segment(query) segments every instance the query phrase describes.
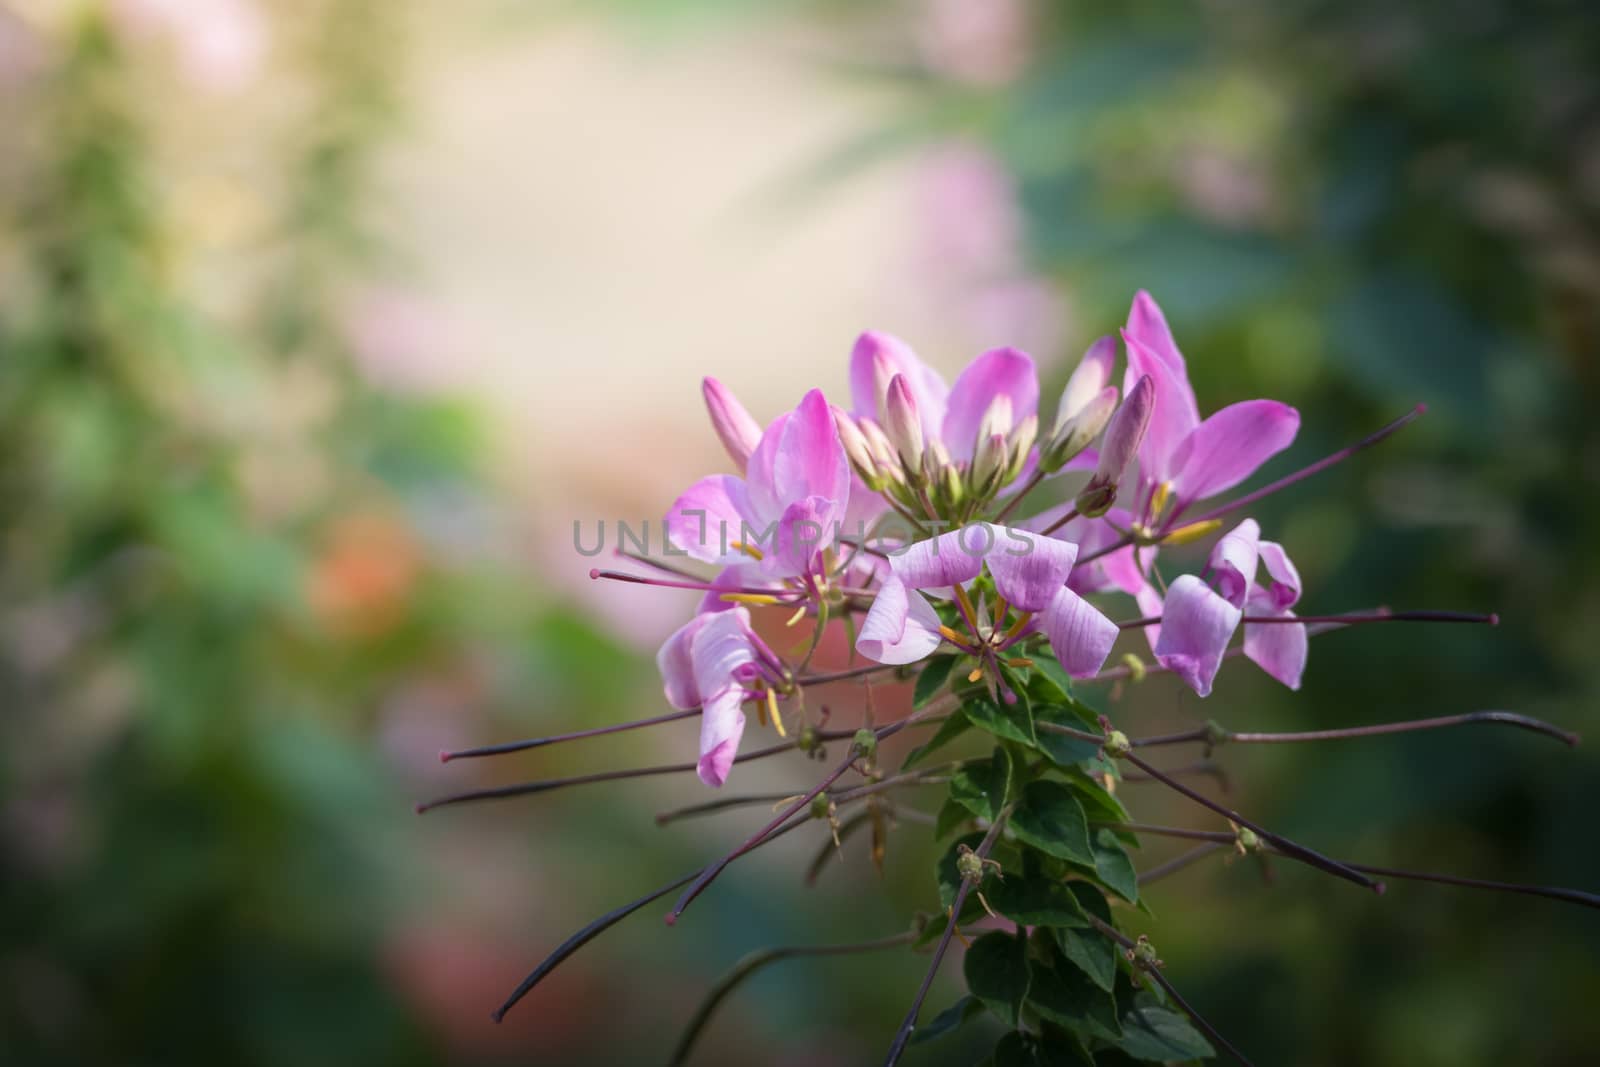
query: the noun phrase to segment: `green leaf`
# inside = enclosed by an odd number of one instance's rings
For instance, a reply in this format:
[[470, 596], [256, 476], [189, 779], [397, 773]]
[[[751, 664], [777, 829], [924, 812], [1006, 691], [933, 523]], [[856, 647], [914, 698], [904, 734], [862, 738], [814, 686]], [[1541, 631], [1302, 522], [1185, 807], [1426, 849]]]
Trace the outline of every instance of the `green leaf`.
[[1117, 1039], [1121, 1033], [1115, 1000], [1112, 993], [1100, 987], [1079, 969], [1070, 965], [1052, 949], [1047, 960], [1035, 958], [1029, 963], [1032, 969], [1028, 1003], [1041, 1016], [1067, 1028], [1085, 1038]]
[[[1109, 993], [1113, 990], [1118, 972], [1118, 946], [1108, 937], [1091, 927], [1087, 929], [1060, 928], [1055, 931], [1057, 942], [1065, 958], [1077, 967], [1099, 987]], [[1094, 915], [1108, 924], [1112, 922], [1110, 907], [1102, 892], [1093, 885], [1083, 882], [1071, 882], [1067, 886], [1072, 891], [1081, 910], [1087, 915]]]
[[914, 687], [913, 698], [913, 708], [920, 708], [942, 690], [959, 658], [955, 655], [938, 655], [930, 658], [917, 676]]
[[1010, 785], [1011, 761], [1009, 754], [998, 746], [989, 760], [970, 762], [957, 771], [950, 783], [950, 797], [975, 814], [991, 820], [996, 819], [1005, 804]]
[[960, 709], [950, 715], [928, 741], [914, 749], [908, 754], [902, 765], [902, 770], [907, 770], [937, 749], [945, 745], [968, 730], [971, 724]]
[[971, 723], [1005, 740], [1016, 741], [1033, 747], [1037, 747], [1037, 738], [1029, 702], [1021, 697], [1013, 704], [996, 703], [986, 696], [970, 699], [961, 706]]
[[1034, 657], [1028, 684], [1029, 695], [1042, 703], [1067, 704], [1072, 703], [1072, 681], [1065, 670], [1048, 650], [1041, 650], [1040, 654]]
[[984, 1004], [971, 994], [964, 996], [925, 1025], [917, 1029], [910, 1040], [910, 1044], [919, 1044], [932, 1041], [956, 1030], [983, 1012]]
[[[1037, 733], [1038, 740], [1037, 747], [1054, 762], [1065, 767], [1076, 767], [1085, 761], [1098, 758], [1101, 747], [1101, 742], [1083, 740], [1040, 729]], [[1050, 723], [1080, 730], [1098, 731], [1098, 725], [1086, 723], [1069, 707], [1054, 703], [1035, 705], [1033, 712], [1035, 723]]]
[[1165, 1008], [1149, 1006], [1135, 1006], [1123, 1014], [1122, 1021], [1122, 1036], [1113, 1043], [1130, 1055], [1142, 1060], [1164, 1062], [1203, 1059], [1215, 1056], [1215, 1051], [1206, 1039], [1193, 1027], [1185, 1016]]
[[1131, 903], [1138, 903], [1137, 875], [1132, 862], [1115, 834], [1107, 829], [1101, 829], [1095, 836], [1093, 845], [1094, 859], [1094, 869], [1103, 883]]
[[935, 830], [935, 836], [936, 840], [943, 838], [972, 817], [972, 813], [962, 805], [951, 798], [947, 797], [936, 817]]
[[963, 968], [968, 990], [998, 1016], [1012, 1026], [1019, 1025], [1022, 1005], [1028, 994], [1030, 977], [1025, 940], [1009, 933], [991, 932], [977, 939], [967, 951]]
[[990, 1062], [996, 1067], [1069, 1067], [1075, 1065], [1094, 1067], [1094, 1060], [1073, 1035], [1054, 1027], [1047, 1026], [1037, 1035], [1023, 1031], [1012, 1031], [1003, 1035], [990, 1057]]
[[[1067, 773], [1077, 791], [1080, 802], [1084, 807], [1087, 818], [1093, 821], [1129, 822], [1132, 818], [1113, 793], [1109, 793], [1092, 775], [1074, 769]], [[1133, 834], [1128, 833], [1129, 842], [1134, 840]]]
[[985, 898], [996, 912], [1022, 925], [1056, 927], [1088, 927], [1088, 922], [1068, 884], [1045, 873], [1033, 859], [1037, 854], [1029, 852], [1024, 860], [1024, 870], [1003, 871], [989, 876], [981, 886]]
[[1043, 780], [1030, 783], [1024, 788], [1020, 802], [1011, 819], [1011, 826], [1018, 839], [1052, 856], [1085, 865], [1094, 865], [1097, 857], [1091, 849], [1084, 811], [1073, 790], [1060, 782]]

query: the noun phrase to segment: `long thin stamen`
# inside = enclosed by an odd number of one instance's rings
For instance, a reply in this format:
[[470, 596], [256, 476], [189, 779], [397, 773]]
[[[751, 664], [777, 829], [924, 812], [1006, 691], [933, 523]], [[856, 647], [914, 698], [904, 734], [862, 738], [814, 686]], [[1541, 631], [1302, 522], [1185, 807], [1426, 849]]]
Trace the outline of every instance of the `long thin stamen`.
[[[1266, 486], [1210, 510], [1191, 522], [1204, 522], [1219, 518], [1335, 465], [1365, 449], [1377, 444], [1426, 412], [1426, 405], [1418, 404], [1413, 410], [1357, 442]], [[1116, 541], [1095, 551], [1079, 557], [1075, 563], [1079, 566], [1115, 552], [1134, 543], [1135, 539], [1132, 535], [1125, 535]]]
[[[961, 911], [970, 892], [977, 883], [975, 879], [963, 878], [952, 904], [948, 920], [914, 1000], [894, 1039], [884, 1062], [884, 1067], [895, 1067], [909, 1042], [921, 1010], [957, 927]], [[1007, 806], [993, 822], [974, 853], [980, 861], [987, 859], [1012, 809]]]
[[[1224, 1037], [1181, 996], [1169, 980], [1155, 967], [1147, 967], [1143, 970], [1164, 989], [1168, 995], [1210, 1039], [1245, 1067], [1252, 1067], [1250, 1061]], [[1104, 935], [1115, 941], [1125, 949], [1131, 951], [1135, 949], [1136, 943], [1114, 927], [1092, 914], [1088, 914], [1089, 921]]]
[[683, 1032], [668, 1062], [669, 1067], [678, 1067], [686, 1061], [695, 1042], [719, 1005], [739, 984], [759, 970], [771, 964], [796, 957], [827, 957], [879, 951], [909, 944], [917, 937], [914, 931], [859, 943], [816, 946], [788, 946], [771, 948], [751, 953], [739, 961], [712, 987]]
[[613, 734], [698, 716], [702, 714], [702, 709], [697, 708], [684, 711], [679, 711], [651, 718], [544, 737], [453, 751], [441, 751], [439, 756], [441, 763], [458, 759], [475, 758], [504, 754], [532, 749], [563, 742]]
[[1237, 824], [1249, 828], [1284, 853], [1334, 875], [1381, 894], [1384, 890], [1382, 883], [1373, 881], [1350, 867], [1265, 829], [1222, 805], [1218, 804], [1170, 777], [1129, 751], [1123, 757], [1148, 775], [1159, 780], [1181, 794]]
[[614, 552], [617, 558], [629, 560], [671, 574], [687, 579], [697, 581], [702, 579], [700, 575], [688, 569], [665, 563], [658, 559], [619, 548]]
[[1220, 518], [1333, 466], [1358, 453], [1379, 443], [1427, 412], [1426, 404], [1419, 403], [1409, 412], [1357, 442], [1268, 485], [1211, 509], [1192, 521], [1201, 522]]
[[[1493, 613], [1471, 613], [1447, 611], [1411, 611], [1397, 612], [1386, 609], [1377, 609], [1373, 611], [1338, 615], [1274, 616], [1246, 615], [1240, 618], [1241, 623], [1258, 624], [1317, 624], [1342, 627], [1371, 623], [1406, 622], [1461, 623], [1499, 625], [1499, 616]], [[1139, 618], [1118, 623], [1119, 630], [1137, 629], [1160, 624], [1163, 620], [1161, 616]]]
[[1237, 733], [1209, 725], [1192, 730], [1133, 740], [1136, 747], [1189, 743], [1216, 743], [1267, 744], [1345, 740], [1479, 724], [1506, 725], [1551, 737], [1575, 748], [1580, 742], [1580, 735], [1539, 719], [1507, 711], [1486, 710], [1468, 713], [1330, 730], [1275, 733], [1244, 732]]
[[[693, 900], [732, 862], [758, 845], [786, 820], [807, 806], [816, 797], [846, 773], [860, 757], [853, 749], [850, 754], [818, 784], [799, 798], [775, 819], [716, 863], [706, 868], [680, 896], [673, 909], [665, 918], [668, 925], [673, 925]], [[880, 742], [919, 720], [948, 710], [935, 701], [922, 711], [872, 731]]]
[[[757, 595], [763, 596], [784, 595], [787, 591], [770, 587], [718, 586], [705, 580], [670, 580], [606, 569], [592, 568], [589, 573], [591, 580], [609, 580], [632, 584], [730, 594]], [[791, 603], [796, 593], [788, 591]]]
[[1138, 874], [1136, 884], [1141, 888], [1188, 868], [1196, 862], [1227, 847], [1224, 843], [1208, 841], [1169, 860]]

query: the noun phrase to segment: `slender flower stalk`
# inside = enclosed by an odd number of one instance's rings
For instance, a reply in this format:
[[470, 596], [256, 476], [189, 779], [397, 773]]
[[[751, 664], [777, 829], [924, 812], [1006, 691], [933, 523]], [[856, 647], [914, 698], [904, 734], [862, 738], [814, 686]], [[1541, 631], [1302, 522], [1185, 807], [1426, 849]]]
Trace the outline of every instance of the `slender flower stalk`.
[[[1275, 733], [1229, 731], [1214, 724], [1176, 733], [1136, 739], [1132, 743], [1137, 747], [1190, 743], [1271, 744], [1347, 740], [1481, 724], [1510, 726], [1551, 737], [1573, 748], [1580, 744], [1580, 735], [1533, 717], [1501, 710], [1487, 710], [1468, 713], [1330, 730]], [[1053, 724], [1041, 724], [1041, 728], [1049, 728]]]
[[[910, 1041], [923, 1005], [956, 930], [960, 915], [967, 898], [979, 881], [980, 877], [963, 877], [950, 909], [946, 926], [935, 949], [928, 968], [910, 1007], [897, 1032], [884, 1061], [883, 1067], [895, 1067]], [[994, 820], [978, 846], [973, 852], [979, 862], [979, 870], [988, 858], [1012, 810], [1007, 806]]]
[[1225, 843], [1207, 841], [1137, 875], [1137, 885], [1142, 889], [1147, 886], [1186, 869], [1202, 859], [1228, 847]]
[[460, 759], [477, 758], [506, 754], [534, 749], [554, 744], [615, 734], [695, 717], [701, 714], [700, 708], [684, 711], [677, 711], [645, 719], [544, 737], [451, 751], [440, 751], [439, 758], [442, 763]]
[[752, 952], [741, 959], [713, 985], [684, 1029], [668, 1061], [669, 1067], [679, 1067], [686, 1062], [696, 1041], [723, 1000], [744, 981], [771, 964], [795, 958], [829, 957], [869, 953], [906, 946], [916, 938], [915, 930], [868, 941], [845, 944], [775, 947]]
[[[1253, 1067], [1248, 1059], [1187, 1002], [1160, 970], [1160, 961], [1152, 963], [1140, 963], [1140, 969], [1158, 983], [1168, 995], [1210, 1039], [1245, 1067]], [[1124, 948], [1132, 958], [1138, 958], [1139, 943], [1124, 934], [1098, 917], [1091, 914], [1087, 918], [1098, 931]]]

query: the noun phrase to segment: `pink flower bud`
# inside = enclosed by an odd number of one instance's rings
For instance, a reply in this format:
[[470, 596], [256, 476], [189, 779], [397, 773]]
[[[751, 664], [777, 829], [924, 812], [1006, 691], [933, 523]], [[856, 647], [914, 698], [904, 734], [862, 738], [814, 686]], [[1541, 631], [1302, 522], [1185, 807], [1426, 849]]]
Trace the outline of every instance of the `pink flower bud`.
[[896, 450], [905, 469], [909, 472], [921, 470], [924, 448], [924, 441], [920, 416], [914, 396], [904, 376], [896, 374], [890, 383], [886, 394], [884, 430]]
[[703, 395], [713, 427], [727, 452], [741, 474], [745, 472], [749, 458], [761, 439], [762, 429], [729, 389], [714, 378], [706, 377], [702, 384]]

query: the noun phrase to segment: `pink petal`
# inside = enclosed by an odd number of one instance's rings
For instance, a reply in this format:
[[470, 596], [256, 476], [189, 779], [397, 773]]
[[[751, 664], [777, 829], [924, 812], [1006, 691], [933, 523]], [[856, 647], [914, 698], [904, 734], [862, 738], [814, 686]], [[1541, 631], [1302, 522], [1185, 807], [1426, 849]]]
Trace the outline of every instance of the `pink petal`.
[[732, 766], [745, 725], [745, 716], [741, 708], [744, 697], [743, 690], [729, 689], [705, 705], [701, 720], [700, 753], [696, 768], [699, 778], [708, 786], [719, 787], [725, 783]]
[[972, 460], [978, 431], [984, 416], [995, 397], [1003, 395], [1009, 398], [1014, 419], [1019, 422], [1038, 410], [1038, 380], [1033, 360], [1023, 352], [1008, 347], [987, 351], [971, 363], [960, 375], [952, 388], [940, 435], [952, 458], [958, 461]]
[[908, 590], [898, 577], [890, 577], [880, 589], [863, 623], [856, 644], [856, 649], [868, 658], [880, 663], [901, 664], [919, 661], [936, 650], [942, 639], [939, 633], [940, 619], [931, 605], [919, 594]]
[[1259, 549], [1259, 527], [1254, 519], [1246, 518], [1238, 526], [1218, 540], [1209, 557], [1209, 565], [1216, 574], [1219, 594], [1236, 607], [1242, 607], [1255, 578]]
[[849, 465], [828, 404], [821, 391], [814, 389], [807, 393], [781, 431], [780, 445], [773, 462], [771, 489], [776, 513], [794, 502], [811, 497], [820, 497], [836, 503], [842, 511], [848, 500], [851, 476]]
[[[1272, 677], [1293, 690], [1299, 690], [1308, 655], [1308, 631], [1303, 623], [1245, 623], [1244, 628], [1244, 654]], [[1249, 612], [1254, 615], [1294, 618], [1292, 611], [1276, 610], [1271, 593], [1258, 588], [1252, 592], [1248, 602]]]
[[1160, 635], [1155, 648], [1156, 657], [1161, 664], [1176, 674], [1202, 697], [1208, 696], [1229, 641], [1243, 613], [1211, 589], [1196, 575], [1182, 575], [1171, 584], [1164, 602]]
[[697, 482], [675, 501], [664, 520], [667, 536], [675, 547], [704, 562], [728, 565], [750, 558], [731, 546], [748, 536], [754, 541], [760, 532], [749, 519], [751, 508], [744, 481], [730, 475], [712, 475]]
[[1171, 457], [1175, 493], [1183, 500], [1200, 500], [1235, 486], [1250, 476], [1264, 461], [1291, 445], [1299, 428], [1299, 415], [1295, 409], [1277, 401], [1253, 400], [1230, 405], [1212, 414], [1179, 444]]
[[1067, 541], [1022, 530], [990, 524], [995, 543], [987, 557], [987, 563], [998, 593], [1021, 611], [1034, 612], [1044, 610], [1064, 587], [1078, 553], [1078, 546]]
[[1100, 671], [1119, 634], [1117, 625], [1086, 601], [1065, 587], [1061, 587], [1043, 615], [1042, 624], [1057, 658], [1069, 675], [1078, 678], [1091, 677]]
[[710, 700], [726, 688], [737, 688], [733, 680], [734, 671], [743, 664], [753, 662], [757, 656], [752, 644], [748, 609], [737, 605], [732, 610], [707, 616], [707, 622], [693, 639], [691, 651], [696, 684], [704, 700]]
[[1176, 378], [1187, 386], [1186, 362], [1176, 344], [1169, 326], [1159, 306], [1147, 291], [1140, 290], [1134, 298], [1125, 329], [1125, 335], [1135, 339], [1172, 371]]
[[1302, 585], [1297, 569], [1279, 542], [1261, 541], [1260, 546], [1260, 558], [1273, 582], [1269, 591], [1275, 608], [1279, 610], [1286, 609], [1296, 603], [1301, 595]]
[[761, 428], [732, 392], [714, 378], [706, 377], [702, 383], [703, 395], [713, 427], [727, 452], [742, 474], [745, 470], [750, 456], [760, 441]]
[[701, 706], [701, 696], [695, 681], [692, 648], [694, 639], [710, 620], [710, 614], [698, 614], [667, 638], [656, 655], [657, 668], [662, 678], [665, 697], [671, 706], [680, 710], [688, 710]]
[[1148, 376], [1154, 388], [1153, 404], [1138, 452], [1141, 478], [1156, 484], [1170, 480], [1175, 470], [1174, 453], [1200, 423], [1195, 396], [1186, 379], [1134, 336], [1124, 331], [1127, 354], [1127, 367], [1124, 379], [1124, 396], [1132, 395], [1141, 377]]
[[857, 339], [851, 355], [850, 381], [853, 410], [858, 417], [881, 418], [879, 377], [884, 388], [896, 374], [904, 375], [908, 381], [922, 419], [924, 435], [931, 439], [937, 437], [945, 413], [949, 391], [942, 378], [920, 360], [905, 342], [886, 333], [866, 332]]
[[996, 545], [995, 536], [989, 524], [977, 523], [908, 546], [903, 551], [891, 552], [890, 564], [892, 572], [910, 588], [919, 589], [941, 588], [964, 583], [975, 578], [981, 573], [985, 557]]

